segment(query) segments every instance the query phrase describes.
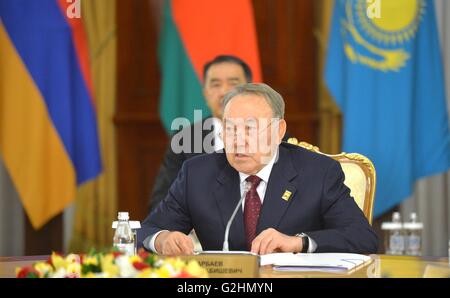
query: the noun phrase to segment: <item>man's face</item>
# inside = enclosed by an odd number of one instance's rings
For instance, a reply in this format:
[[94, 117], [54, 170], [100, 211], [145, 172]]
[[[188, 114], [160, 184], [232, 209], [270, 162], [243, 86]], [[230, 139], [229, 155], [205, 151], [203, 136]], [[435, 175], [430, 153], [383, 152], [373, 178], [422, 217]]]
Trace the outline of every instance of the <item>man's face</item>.
[[223, 137], [227, 159], [231, 166], [240, 172], [252, 175], [260, 171], [272, 158], [286, 131], [286, 122], [282, 119], [277, 119], [273, 118], [273, 111], [269, 105], [263, 97], [256, 95], [238, 95], [231, 100], [227, 105], [224, 111], [223, 123], [224, 121]]
[[222, 104], [224, 95], [234, 87], [240, 84], [247, 83], [244, 71], [242, 67], [236, 63], [224, 62], [223, 63], [213, 64], [208, 70], [204, 79], [204, 87], [203, 92], [209, 107], [214, 117], [221, 119], [223, 108]]

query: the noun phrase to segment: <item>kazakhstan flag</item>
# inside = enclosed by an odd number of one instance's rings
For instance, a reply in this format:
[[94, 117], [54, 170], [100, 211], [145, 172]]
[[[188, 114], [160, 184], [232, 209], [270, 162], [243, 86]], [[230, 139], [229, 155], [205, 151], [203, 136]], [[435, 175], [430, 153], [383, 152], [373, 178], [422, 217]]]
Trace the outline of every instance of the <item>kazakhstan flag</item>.
[[[377, 190], [374, 215], [378, 216], [393, 207], [412, 194], [414, 183], [419, 178], [447, 171], [450, 166], [450, 139], [443, 72], [433, 1], [421, 0], [383, 0], [379, 1], [353, 0], [336, 0], [330, 32], [325, 77], [327, 85], [343, 114], [344, 125], [343, 134], [343, 150], [349, 152], [359, 152], [365, 154], [374, 162], [377, 172]], [[373, 5], [380, 4], [378, 18]]]

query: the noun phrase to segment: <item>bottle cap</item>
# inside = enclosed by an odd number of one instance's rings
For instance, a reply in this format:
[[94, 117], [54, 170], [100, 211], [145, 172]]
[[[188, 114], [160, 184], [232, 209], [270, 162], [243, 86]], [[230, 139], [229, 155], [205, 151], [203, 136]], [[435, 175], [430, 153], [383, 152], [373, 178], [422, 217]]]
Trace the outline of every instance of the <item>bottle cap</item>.
[[417, 222], [406, 222], [408, 223], [404, 223], [403, 226], [405, 229], [414, 230], [422, 230], [423, 228], [423, 223]]
[[127, 212], [118, 212], [118, 219], [121, 220], [129, 220], [129, 213]]
[[394, 212], [393, 215], [392, 220], [393, 218], [393, 222], [400, 222], [401, 218], [401, 217], [399, 212]]
[[[141, 226], [140, 221], [129, 221], [129, 224], [130, 228], [136, 230], [141, 228]], [[118, 223], [118, 221], [114, 221], [112, 224], [112, 228], [115, 229], [117, 229]]]
[[381, 229], [384, 230], [395, 230], [402, 229], [402, 223], [394, 222], [383, 222], [381, 226]]

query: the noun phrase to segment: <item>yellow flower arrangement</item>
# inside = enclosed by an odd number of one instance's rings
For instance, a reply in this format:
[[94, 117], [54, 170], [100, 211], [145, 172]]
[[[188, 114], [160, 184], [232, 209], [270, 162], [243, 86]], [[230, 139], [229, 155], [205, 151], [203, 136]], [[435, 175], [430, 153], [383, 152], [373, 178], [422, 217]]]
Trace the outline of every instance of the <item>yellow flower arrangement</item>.
[[170, 257], [166, 258], [161, 258], [156, 255], [140, 250], [137, 255], [129, 256], [123, 254], [119, 252], [103, 253], [92, 252], [85, 255], [81, 255], [71, 254], [65, 257], [56, 253], [52, 253], [48, 260], [44, 262], [38, 262], [28, 267], [16, 268], [16, 277], [21, 278], [114, 278], [122, 277], [127, 278], [177, 278], [208, 277], [207, 271], [199, 265], [197, 261], [184, 261], [179, 258]]

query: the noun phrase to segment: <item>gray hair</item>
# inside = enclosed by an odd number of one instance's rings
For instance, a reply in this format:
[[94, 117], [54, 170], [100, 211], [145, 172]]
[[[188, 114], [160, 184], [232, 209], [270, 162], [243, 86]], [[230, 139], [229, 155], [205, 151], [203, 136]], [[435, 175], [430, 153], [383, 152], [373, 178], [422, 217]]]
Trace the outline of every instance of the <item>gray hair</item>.
[[235, 96], [242, 95], [255, 95], [260, 96], [264, 98], [271, 108], [273, 112], [273, 117], [283, 119], [285, 110], [285, 104], [283, 99], [281, 95], [269, 86], [263, 83], [248, 83], [237, 86], [233, 89], [224, 96], [223, 105], [224, 110], [226, 106]]

